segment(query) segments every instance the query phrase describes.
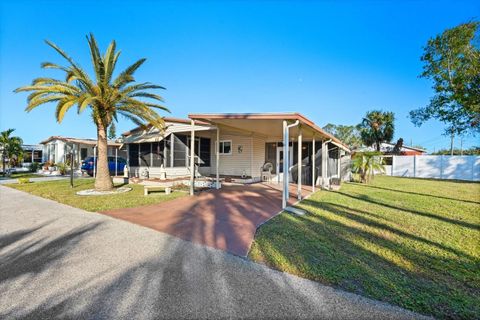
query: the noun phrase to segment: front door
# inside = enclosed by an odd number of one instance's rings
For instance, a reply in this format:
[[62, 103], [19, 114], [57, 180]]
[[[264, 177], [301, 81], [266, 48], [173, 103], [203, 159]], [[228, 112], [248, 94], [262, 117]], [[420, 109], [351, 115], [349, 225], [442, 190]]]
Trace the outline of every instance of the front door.
[[[277, 166], [277, 171], [278, 181], [283, 181], [283, 174], [284, 154], [285, 150], [284, 152], [285, 147], [277, 147], [277, 158], [276, 156], [277, 162], [276, 160]], [[291, 146], [288, 148], [289, 152], [289, 169], [292, 165], [293, 161], [293, 149]]]

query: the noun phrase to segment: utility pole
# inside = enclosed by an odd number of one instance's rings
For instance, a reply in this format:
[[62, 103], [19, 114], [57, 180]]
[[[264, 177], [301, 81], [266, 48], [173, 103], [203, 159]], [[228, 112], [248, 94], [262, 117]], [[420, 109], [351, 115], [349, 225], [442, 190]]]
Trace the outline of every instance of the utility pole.
[[461, 137], [460, 140], [460, 155], [463, 156], [463, 137]]

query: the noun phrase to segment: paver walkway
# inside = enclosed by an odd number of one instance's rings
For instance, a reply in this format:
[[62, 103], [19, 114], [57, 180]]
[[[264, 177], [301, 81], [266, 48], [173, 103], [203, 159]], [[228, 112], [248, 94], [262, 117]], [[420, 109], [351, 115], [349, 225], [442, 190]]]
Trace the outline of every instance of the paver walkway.
[[[221, 189], [202, 192], [194, 196], [181, 198], [157, 204], [133, 208], [118, 209], [104, 212], [106, 215], [125, 220], [182, 238], [190, 241], [226, 251], [241, 256], [246, 256], [253, 240], [257, 227], [278, 214], [281, 210], [282, 195], [278, 184], [264, 184], [259, 183], [250, 185], [224, 185]], [[292, 185], [290, 203], [295, 203], [296, 185]], [[305, 185], [302, 191], [304, 195], [309, 195], [311, 188]]]
[[188, 242], [156, 231], [102, 215], [77, 209], [15, 190], [0, 186], [0, 319], [118, 319], [201, 318], [205, 319], [228, 318], [282, 318], [349, 319], [415, 319], [421, 316], [402, 309], [330, 288], [318, 283], [275, 271], [224, 252]]

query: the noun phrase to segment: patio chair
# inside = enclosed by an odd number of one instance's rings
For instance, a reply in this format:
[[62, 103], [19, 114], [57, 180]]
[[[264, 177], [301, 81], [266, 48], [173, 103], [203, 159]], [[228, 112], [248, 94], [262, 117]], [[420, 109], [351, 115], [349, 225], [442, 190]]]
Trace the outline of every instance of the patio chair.
[[261, 169], [261, 180], [267, 182], [271, 182], [272, 177], [273, 165], [271, 162], [265, 162]]

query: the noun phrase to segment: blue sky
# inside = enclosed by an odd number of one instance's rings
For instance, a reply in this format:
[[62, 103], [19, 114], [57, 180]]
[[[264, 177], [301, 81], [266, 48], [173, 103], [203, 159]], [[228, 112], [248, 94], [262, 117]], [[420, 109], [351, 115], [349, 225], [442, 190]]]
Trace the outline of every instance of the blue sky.
[[[95, 137], [96, 131], [87, 112], [78, 116], [73, 109], [59, 125], [54, 118], [54, 105], [42, 106], [29, 113], [25, 113], [26, 95], [11, 92], [17, 87], [28, 84], [37, 76], [58, 76], [55, 71], [39, 69], [41, 61], [62, 62], [62, 58], [44, 43], [44, 38], [55, 42], [90, 71], [86, 34], [93, 31], [103, 50], [113, 38], [122, 52], [118, 66], [122, 69], [143, 56], [148, 60], [136, 75], [138, 81], [148, 81], [165, 86], [167, 90], [161, 93], [171, 111], [170, 116], [185, 117], [192, 112], [272, 112], [295, 111], [303, 114], [322, 126], [328, 123], [343, 124], [357, 124], [368, 109], [381, 109], [396, 112], [396, 139], [402, 136], [406, 143], [419, 144], [431, 150], [449, 147], [449, 138], [442, 136], [443, 124], [432, 121], [419, 128], [413, 126], [407, 117], [409, 110], [426, 105], [433, 93], [427, 80], [418, 78], [422, 65], [419, 58], [427, 40], [445, 29], [480, 16], [480, 1], [348, 1], [344, 2], [284, 1], [231, 1], [184, 2], [126, 1], [7, 1], [0, 2], [0, 129], [15, 128], [26, 143], [36, 143], [51, 135]], [[123, 133], [135, 125], [121, 118], [116, 130]], [[463, 146], [479, 145], [475, 138], [466, 137]]]

